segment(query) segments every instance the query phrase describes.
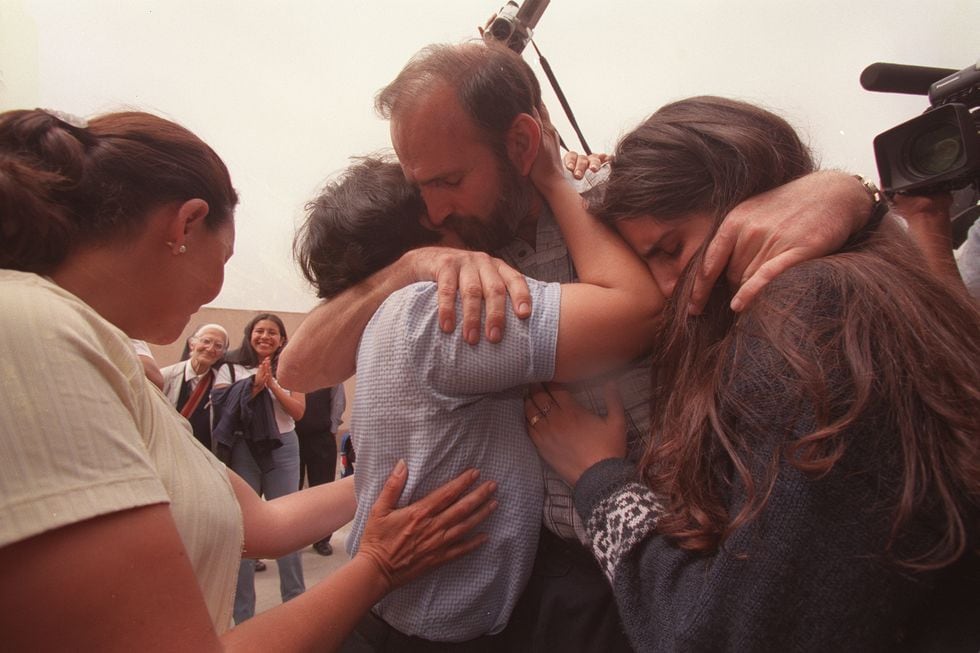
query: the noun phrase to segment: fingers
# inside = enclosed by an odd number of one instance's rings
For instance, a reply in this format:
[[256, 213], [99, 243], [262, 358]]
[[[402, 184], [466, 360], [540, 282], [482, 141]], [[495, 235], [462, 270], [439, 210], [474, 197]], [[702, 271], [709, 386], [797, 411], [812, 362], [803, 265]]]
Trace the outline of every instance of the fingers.
[[506, 303], [509, 294], [516, 315], [523, 320], [531, 314], [530, 292], [525, 277], [503, 262], [484, 253], [459, 250], [443, 250], [437, 254], [431, 254], [426, 258], [421, 278], [435, 278], [438, 285], [438, 316], [440, 328], [445, 334], [455, 331], [457, 320], [456, 300], [460, 298], [462, 315], [461, 334], [465, 341], [473, 346], [479, 343], [482, 325], [489, 342], [499, 342], [502, 338], [506, 323]]
[[712, 289], [724, 271], [737, 242], [738, 226], [726, 218], [720, 226], [717, 232], [708, 245], [700, 270], [696, 272], [696, 277], [690, 300], [689, 313], [696, 316], [701, 313], [711, 293]]
[[572, 405], [574, 402], [570, 393], [559, 384], [548, 383], [550, 384], [532, 384], [529, 388], [529, 393], [525, 401], [525, 416], [527, 423], [530, 427], [537, 427], [540, 422], [556, 412], [561, 410], [563, 405]]
[[578, 154], [577, 152], [569, 151], [563, 157], [563, 163], [566, 169], [577, 179], [582, 179], [586, 170], [596, 172], [605, 162], [609, 160], [609, 155], [604, 153], [597, 153], [586, 155]]
[[444, 333], [452, 333], [455, 329], [456, 319], [455, 308], [459, 279], [459, 269], [456, 259], [446, 260], [446, 265], [440, 266], [437, 276], [437, 293], [438, 317], [440, 328]]
[[740, 312], [758, 295], [767, 284], [792, 266], [808, 259], [800, 250], [791, 250], [781, 254], [759, 266], [757, 270], [741, 285], [731, 301], [730, 308], [736, 312]]
[[513, 309], [518, 318], [525, 319], [531, 315], [531, 297], [526, 278], [524, 275], [502, 262], [499, 262], [498, 271], [503, 279], [505, 284], [507, 293], [511, 299]]
[[578, 161], [579, 155], [575, 152], [569, 151], [564, 154], [562, 158], [563, 164], [568, 171], [574, 173]]
[[373, 509], [383, 514], [387, 514], [394, 510], [405, 486], [408, 476], [407, 466], [404, 460], [400, 459], [396, 464], [383, 486], [375, 503]]
[[[496, 268], [488, 265], [481, 269], [481, 293], [485, 300], [486, 312], [485, 330], [487, 339], [493, 343], [500, 342], [505, 325], [506, 319], [507, 286]], [[480, 315], [476, 315], [478, 329]], [[470, 344], [477, 343], [467, 339]], [[477, 331], [477, 342], [479, 336]]]
[[451, 505], [439, 515], [436, 521], [439, 526], [445, 529], [445, 539], [458, 539], [470, 531], [485, 520], [497, 508], [498, 503], [493, 497], [498, 485], [492, 481], [487, 481]]
[[[461, 301], [463, 314], [462, 323], [462, 334], [465, 341], [473, 346], [479, 342], [482, 311], [484, 298], [482, 277], [479, 266], [463, 265], [459, 272], [459, 293]], [[492, 301], [488, 296], [488, 303]]]
[[[470, 469], [441, 486], [413, 504], [417, 509], [428, 515], [435, 515], [443, 512], [457, 500], [463, 492], [475, 482], [481, 473], [475, 469]], [[473, 492], [486, 492], [485, 483]]]

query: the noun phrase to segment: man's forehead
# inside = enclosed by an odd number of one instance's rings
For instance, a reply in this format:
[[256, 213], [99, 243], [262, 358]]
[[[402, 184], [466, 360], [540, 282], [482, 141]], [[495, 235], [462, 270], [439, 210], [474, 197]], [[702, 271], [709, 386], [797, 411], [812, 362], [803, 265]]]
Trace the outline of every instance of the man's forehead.
[[456, 116], [431, 111], [423, 115], [418, 114], [392, 117], [391, 135], [396, 154], [407, 178], [414, 183], [424, 183], [428, 180], [460, 172], [471, 164], [473, 157], [478, 156], [480, 148], [487, 147], [469, 121], [459, 121]]

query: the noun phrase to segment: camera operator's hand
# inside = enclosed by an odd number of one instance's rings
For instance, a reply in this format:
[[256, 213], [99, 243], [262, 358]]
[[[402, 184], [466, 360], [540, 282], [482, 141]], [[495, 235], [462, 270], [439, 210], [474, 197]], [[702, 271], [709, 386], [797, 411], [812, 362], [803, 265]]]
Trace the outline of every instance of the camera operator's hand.
[[595, 153], [587, 155], [580, 154], [573, 151], [569, 151], [564, 156], [564, 164], [567, 170], [571, 172], [575, 179], [582, 179], [587, 169], [594, 173], [598, 171], [600, 167], [608, 161], [610, 157], [605, 153]]
[[708, 299], [712, 288], [723, 272], [738, 289], [731, 303], [732, 310], [741, 311], [769, 281], [796, 264], [833, 253], [866, 224], [871, 215], [873, 202], [863, 184], [853, 176], [839, 171], [817, 171], [779, 187], [749, 198], [734, 208], [724, 220], [707, 248], [702, 268], [696, 279], [690, 310], [692, 314], [700, 313]]
[[950, 213], [954, 197], [949, 191], [929, 194], [919, 195], [896, 193], [889, 198], [893, 210], [907, 221], [909, 235], [923, 253], [930, 271], [941, 279], [965, 288], [953, 254], [951, 219]]
[[530, 293], [524, 276], [502, 261], [482, 252], [440, 247], [426, 247], [413, 250], [404, 256], [411, 257], [415, 281], [436, 281], [438, 286], [438, 316], [440, 327], [445, 333], [453, 333], [456, 323], [455, 303], [457, 291], [462, 299], [463, 318], [462, 335], [469, 344], [477, 344], [480, 339], [481, 313], [486, 303], [485, 335], [490, 342], [500, 342], [505, 324], [505, 303], [509, 297], [516, 315], [523, 320], [532, 314]]

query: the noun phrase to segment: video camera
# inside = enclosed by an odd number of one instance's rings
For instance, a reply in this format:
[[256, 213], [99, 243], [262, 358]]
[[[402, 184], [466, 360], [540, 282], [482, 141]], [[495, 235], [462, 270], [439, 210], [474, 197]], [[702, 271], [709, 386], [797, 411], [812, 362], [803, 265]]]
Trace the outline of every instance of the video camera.
[[931, 105], [923, 114], [878, 135], [874, 140], [874, 151], [883, 191], [927, 194], [958, 189], [971, 184], [980, 188], [980, 62], [958, 72], [948, 69], [880, 63], [873, 64], [863, 71], [860, 80], [863, 88], [871, 91], [927, 95]]
[[516, 1], [510, 0], [501, 8], [482, 31], [483, 38], [488, 41], [495, 40], [503, 43], [509, 48], [517, 53], [521, 54], [532, 36], [533, 30], [551, 0], [525, 0], [519, 8]]

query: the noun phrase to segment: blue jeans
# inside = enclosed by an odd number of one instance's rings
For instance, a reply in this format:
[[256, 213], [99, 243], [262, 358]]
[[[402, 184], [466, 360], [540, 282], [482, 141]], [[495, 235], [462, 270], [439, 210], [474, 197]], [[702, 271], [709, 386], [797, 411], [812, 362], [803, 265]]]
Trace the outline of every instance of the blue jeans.
[[[297, 491], [299, 480], [299, 446], [295, 430], [280, 435], [283, 445], [272, 452], [274, 468], [263, 475], [244, 441], [236, 441], [232, 449], [231, 468], [245, 480], [255, 491], [269, 500]], [[253, 559], [243, 559], [240, 564], [234, 608], [234, 620], [236, 624], [252, 617], [255, 612], [254, 563]], [[301, 594], [305, 588], [299, 551], [277, 559], [280, 581], [281, 598], [284, 602]]]

